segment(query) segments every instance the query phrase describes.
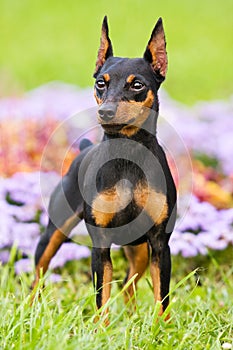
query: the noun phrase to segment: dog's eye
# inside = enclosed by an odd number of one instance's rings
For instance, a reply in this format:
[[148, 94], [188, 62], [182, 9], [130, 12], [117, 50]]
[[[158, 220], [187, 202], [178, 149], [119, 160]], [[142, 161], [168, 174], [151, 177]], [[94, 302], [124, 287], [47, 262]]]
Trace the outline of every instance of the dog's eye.
[[131, 89], [136, 90], [134, 91], [139, 91], [143, 89], [145, 86], [143, 83], [137, 80], [135, 80], [131, 85]]
[[101, 80], [96, 81], [96, 87], [100, 90], [101, 90], [105, 89], [106, 85], [105, 81], [103, 79], [99, 79]]

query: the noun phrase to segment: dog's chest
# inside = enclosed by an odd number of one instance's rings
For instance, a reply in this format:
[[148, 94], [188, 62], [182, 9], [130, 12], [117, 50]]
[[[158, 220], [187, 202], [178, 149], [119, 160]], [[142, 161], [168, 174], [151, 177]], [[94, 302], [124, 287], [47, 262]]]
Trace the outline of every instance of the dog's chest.
[[126, 225], [137, 217], [141, 211], [145, 213], [153, 222], [155, 224], [159, 225], [167, 217], [168, 211], [167, 202], [165, 194], [157, 191], [151, 186], [140, 181], [133, 185], [128, 179], [122, 179], [109, 188], [99, 192], [92, 202], [92, 216], [97, 226], [104, 227], [119, 226]]

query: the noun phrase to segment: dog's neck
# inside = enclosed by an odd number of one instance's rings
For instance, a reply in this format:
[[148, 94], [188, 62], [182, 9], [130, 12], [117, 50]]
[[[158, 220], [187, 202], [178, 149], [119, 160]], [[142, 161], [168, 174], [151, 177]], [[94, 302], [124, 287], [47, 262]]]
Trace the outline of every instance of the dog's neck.
[[104, 135], [103, 140], [119, 139], [121, 138], [126, 139], [130, 139], [143, 144], [149, 143], [156, 140], [157, 129], [157, 125], [158, 111], [152, 110], [149, 116], [146, 120], [142, 125], [137, 131], [134, 135], [127, 136], [127, 134], [122, 134], [121, 132], [111, 133], [104, 132]]

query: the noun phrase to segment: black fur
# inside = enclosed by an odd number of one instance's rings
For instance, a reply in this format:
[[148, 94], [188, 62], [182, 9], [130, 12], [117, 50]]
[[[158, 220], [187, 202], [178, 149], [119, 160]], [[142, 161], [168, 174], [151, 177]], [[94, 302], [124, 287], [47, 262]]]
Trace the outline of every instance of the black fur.
[[[152, 54], [147, 46], [144, 57], [134, 59], [114, 57], [111, 42], [109, 38], [107, 22], [105, 17], [102, 29], [102, 50], [99, 50], [95, 75], [96, 81], [95, 87], [97, 100], [100, 106], [99, 120], [104, 130], [103, 142], [98, 145], [92, 145], [87, 139], [80, 144], [81, 153], [73, 162], [68, 172], [57, 187], [52, 195], [49, 208], [50, 220], [46, 232], [41, 238], [36, 251], [35, 265], [40, 267], [40, 261], [56, 229], [61, 227], [75, 212], [78, 218], [84, 218], [93, 243], [92, 256], [92, 266], [93, 280], [98, 291], [96, 302], [99, 309], [103, 304], [103, 296], [102, 289], [104, 281], [104, 270], [106, 266], [111, 267], [110, 250], [112, 243], [123, 245], [137, 245], [148, 241], [151, 251], [151, 264], [157, 264], [160, 272], [160, 296], [163, 301], [163, 311], [167, 308], [171, 266], [170, 253], [168, 242], [176, 221], [176, 189], [168, 165], [165, 154], [158, 142], [156, 136], [159, 105], [157, 92], [163, 79], [158, 69], [154, 70], [152, 66]], [[161, 223], [154, 222], [151, 216], [138, 205], [134, 195], [127, 206], [117, 211], [106, 225], [97, 224], [97, 220], [93, 212], [93, 204], [97, 195], [113, 188], [118, 182], [122, 180], [123, 193], [134, 193], [135, 189], [139, 183], [149, 185], [151, 190], [165, 195], [168, 210]], [[123, 102], [135, 103], [135, 106], [143, 104], [150, 94], [154, 95], [150, 107], [150, 112], [139, 129], [131, 134], [123, 133], [123, 129], [134, 116], [125, 122], [118, 122], [116, 117], [119, 104]], [[159, 33], [163, 32], [162, 21], [159, 20], [152, 34], [150, 41]], [[100, 166], [105, 156], [114, 155], [118, 151], [125, 156], [112, 158]], [[145, 149], [154, 156], [155, 161], [151, 162], [150, 158], [145, 157]], [[135, 81], [141, 83], [142, 89], [138, 90], [134, 88]], [[139, 217], [138, 221], [132, 233], [130, 225]], [[96, 184], [97, 193], [91, 192], [92, 184]], [[128, 147], [127, 141], [134, 141], [134, 147]], [[103, 57], [103, 50], [105, 43], [106, 49]], [[166, 44], [164, 38], [164, 55]], [[137, 164], [131, 160], [136, 158]], [[104, 119], [109, 118], [108, 124]], [[93, 176], [98, 168], [96, 177]], [[132, 74], [134, 80], [129, 79]]]

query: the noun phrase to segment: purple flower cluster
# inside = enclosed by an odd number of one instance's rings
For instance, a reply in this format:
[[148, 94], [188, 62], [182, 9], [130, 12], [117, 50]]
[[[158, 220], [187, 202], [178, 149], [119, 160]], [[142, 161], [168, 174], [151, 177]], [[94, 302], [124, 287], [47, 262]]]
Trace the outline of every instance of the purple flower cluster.
[[63, 120], [71, 115], [95, 106], [93, 94], [91, 89], [82, 90], [74, 86], [67, 84], [52, 82], [35, 89], [22, 96], [13, 98], [11, 97], [0, 99], [0, 121], [9, 118], [22, 120], [34, 118], [39, 120], [42, 118], [54, 117], [59, 120]]
[[[192, 196], [191, 199], [189, 209], [185, 215], [180, 220], [172, 236], [171, 235], [170, 245], [172, 254], [176, 255], [180, 253], [182, 256], [187, 257], [195, 256], [199, 254], [204, 255], [208, 253], [208, 249], [217, 250], [225, 249], [228, 245], [233, 244], [233, 209], [217, 210], [214, 206], [207, 202], [200, 202], [196, 197]], [[182, 216], [182, 213], [178, 214]]]
[[227, 101], [198, 102], [195, 106], [191, 107], [184, 106], [169, 98], [164, 91], [162, 91], [160, 101], [161, 99], [161, 110], [160, 114], [166, 118], [176, 130], [183, 139], [188, 149], [198, 154], [202, 153], [214, 158], [217, 159], [222, 171], [227, 175], [233, 175], [233, 156], [232, 158], [233, 140], [232, 134], [233, 126], [233, 96]]
[[40, 193], [39, 182], [39, 173], [30, 173], [26, 174], [20, 173], [22, 174], [16, 174], [12, 178], [2, 179], [0, 181], [0, 206], [1, 210], [0, 225], [0, 250], [1, 248], [0, 256], [3, 260], [2, 256], [7, 257], [6, 251], [14, 245], [20, 246], [20, 247], [25, 254], [28, 254], [32, 253], [32, 241], [38, 238], [38, 232], [40, 232], [40, 221], [35, 218], [41, 210], [41, 204], [39, 198]]
[[[60, 177], [55, 173], [44, 173], [35, 172], [31, 173], [17, 173], [10, 178], [0, 178], [0, 206], [1, 210], [0, 223], [0, 261], [7, 262], [9, 258], [12, 246], [16, 247], [19, 253], [19, 259], [15, 264], [16, 273], [23, 271], [27, 272], [32, 270], [33, 266], [33, 258], [36, 246], [40, 237], [41, 232], [44, 230], [48, 220], [47, 212], [43, 203], [48, 203], [50, 194], [58, 182]], [[53, 268], [63, 266], [68, 260], [78, 259], [89, 256], [90, 250], [86, 247], [81, 247], [74, 243], [65, 243], [54, 258], [51, 264]], [[43, 186], [39, 185], [43, 182]]]
[[[9, 258], [10, 250], [13, 245], [17, 247], [19, 254], [15, 267], [17, 273], [24, 271], [31, 271], [33, 264], [33, 255], [39, 238], [45, 227], [48, 220], [46, 209], [50, 194], [61, 177], [53, 172], [45, 173], [33, 172], [31, 173], [17, 173], [9, 178], [0, 177], [0, 261], [6, 262]], [[222, 171], [226, 175], [233, 175], [233, 162], [232, 158], [233, 140], [231, 134], [233, 127], [233, 98], [226, 102], [221, 101], [200, 103], [191, 108], [186, 107], [170, 99], [165, 92], [161, 91], [161, 114], [176, 131], [191, 153], [203, 153], [217, 160]], [[201, 202], [192, 194], [190, 198], [189, 208], [185, 214], [181, 205], [179, 211], [179, 220], [170, 242], [172, 254], [181, 254], [186, 257], [194, 256], [198, 254], [206, 254], [209, 249], [223, 249], [233, 243], [233, 209], [218, 210], [208, 202]], [[0, 100], [0, 121], [9, 118], [25, 121], [29, 118], [38, 119], [52, 117], [61, 122], [70, 115], [89, 108], [95, 105], [91, 90], [80, 90], [72, 86], [63, 84], [49, 84], [30, 92], [20, 98], [7, 98]], [[62, 266], [69, 260], [78, 259], [89, 256], [90, 252], [89, 248], [80, 246], [74, 243], [65, 243], [52, 261], [52, 267]], [[170, 139], [170, 132], [163, 131], [163, 124], [160, 130], [165, 143], [177, 148], [176, 152], [181, 152], [175, 139]], [[71, 137], [69, 142], [73, 143], [80, 133], [80, 125], [76, 128], [74, 123], [65, 130]], [[84, 121], [81, 131], [85, 132], [86, 126]], [[83, 231], [83, 227], [77, 227], [76, 232]]]

